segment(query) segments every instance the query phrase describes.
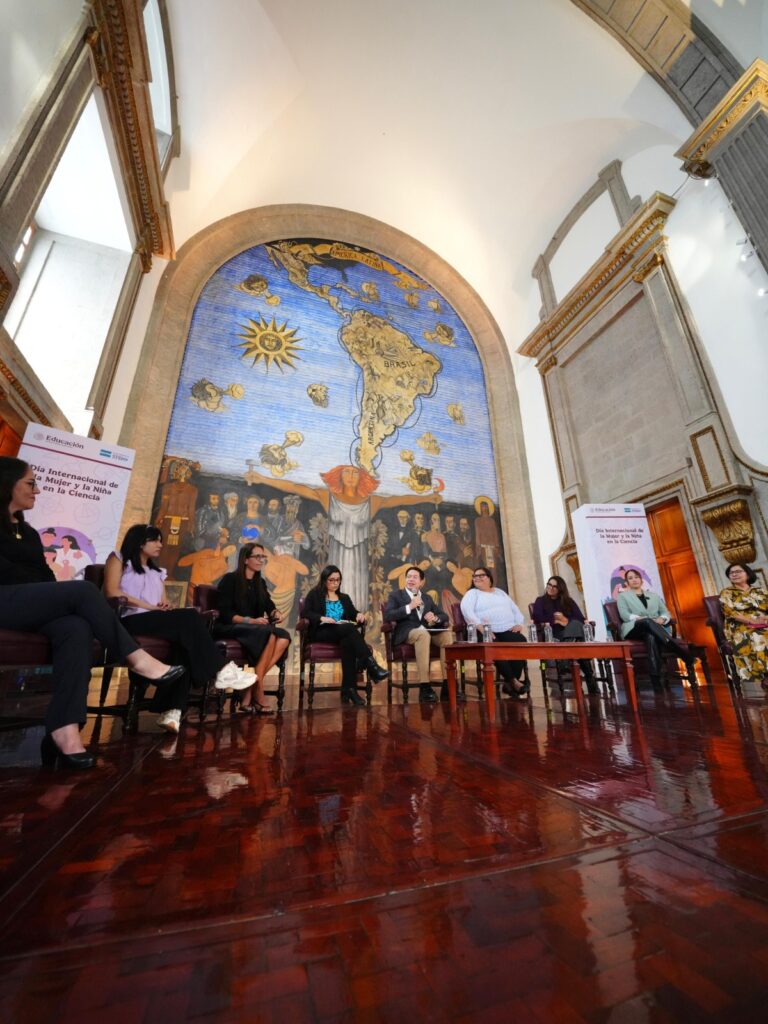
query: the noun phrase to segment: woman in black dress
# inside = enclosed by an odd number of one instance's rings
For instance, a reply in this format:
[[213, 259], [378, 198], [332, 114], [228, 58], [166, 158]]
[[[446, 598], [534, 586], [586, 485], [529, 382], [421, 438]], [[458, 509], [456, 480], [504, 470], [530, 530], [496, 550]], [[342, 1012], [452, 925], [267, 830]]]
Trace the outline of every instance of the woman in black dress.
[[133, 671], [155, 686], [168, 685], [184, 674], [183, 666], [166, 666], [141, 649], [121, 625], [98, 588], [86, 581], [69, 581], [58, 583], [46, 562], [39, 534], [24, 521], [24, 512], [33, 508], [39, 490], [34, 474], [25, 461], [0, 456], [0, 628], [40, 632], [49, 639], [52, 649], [55, 689], [45, 717], [46, 732], [41, 745], [41, 757], [44, 764], [60, 763], [72, 769], [91, 768], [95, 762], [94, 756], [86, 752], [79, 732], [86, 719], [87, 696], [92, 664], [92, 644], [94, 636], [114, 656], [123, 659]]
[[365, 614], [356, 610], [349, 596], [340, 591], [342, 576], [340, 569], [334, 565], [328, 565], [322, 570], [319, 582], [306, 596], [303, 613], [309, 624], [309, 639], [337, 644], [341, 647], [342, 678], [341, 702], [362, 706], [364, 702], [357, 692], [356, 685], [358, 665], [365, 668], [372, 682], [376, 683], [388, 677], [389, 673], [378, 665], [358, 628], [358, 624], [365, 622]]
[[215, 636], [236, 638], [248, 652], [256, 673], [256, 681], [253, 687], [244, 691], [240, 700], [239, 711], [246, 714], [273, 714], [264, 704], [264, 676], [283, 657], [290, 643], [290, 635], [278, 625], [283, 619], [271, 598], [261, 572], [267, 558], [264, 547], [257, 543], [247, 543], [240, 550], [237, 569], [224, 575], [218, 583], [220, 617], [214, 629]]

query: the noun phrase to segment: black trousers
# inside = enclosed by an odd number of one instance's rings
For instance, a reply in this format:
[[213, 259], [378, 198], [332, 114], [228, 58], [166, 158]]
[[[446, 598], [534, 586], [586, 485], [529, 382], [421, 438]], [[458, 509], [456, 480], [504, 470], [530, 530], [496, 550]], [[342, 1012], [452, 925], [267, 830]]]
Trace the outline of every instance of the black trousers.
[[[507, 682], [520, 679], [525, 665], [524, 661], [505, 661], [496, 661], [495, 664], [503, 680]], [[526, 637], [514, 630], [508, 630], [494, 633], [495, 640], [506, 642], [527, 642]]]
[[193, 607], [163, 611], [148, 611], [126, 616], [122, 621], [126, 629], [134, 636], [149, 636], [163, 639], [171, 642], [173, 663], [185, 665], [187, 674], [157, 690], [150, 705], [152, 710], [163, 711], [175, 708], [186, 710], [190, 685], [201, 686], [214, 677], [223, 666], [224, 660], [217, 648], [202, 616]]
[[0, 627], [38, 632], [46, 636], [52, 647], [55, 689], [44, 720], [48, 733], [70, 724], [84, 725], [86, 718], [87, 693], [91, 674], [94, 636], [115, 657], [122, 660], [139, 648], [122, 625], [98, 588], [85, 580], [0, 586]]
[[338, 644], [341, 650], [342, 676], [342, 690], [347, 691], [355, 689], [359, 662], [365, 662], [371, 655], [371, 651], [357, 627], [351, 623], [340, 623], [336, 625], [322, 623], [313, 630], [312, 640], [320, 642]]
[[662, 625], [649, 618], [637, 619], [631, 631], [626, 634], [626, 639], [641, 641], [645, 643], [649, 666], [649, 675], [656, 678], [661, 677], [662, 665], [662, 649], [673, 651], [680, 658], [685, 660], [689, 657], [687, 652], [674, 640]]

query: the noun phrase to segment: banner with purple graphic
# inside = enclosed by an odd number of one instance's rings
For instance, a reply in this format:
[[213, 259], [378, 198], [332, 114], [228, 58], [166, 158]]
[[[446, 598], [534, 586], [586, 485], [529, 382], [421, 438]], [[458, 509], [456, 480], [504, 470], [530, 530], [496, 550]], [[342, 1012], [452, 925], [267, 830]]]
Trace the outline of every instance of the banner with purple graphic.
[[595, 621], [597, 639], [606, 639], [606, 630], [603, 603], [607, 600], [616, 600], [618, 593], [625, 588], [624, 577], [628, 569], [639, 570], [650, 590], [662, 593], [659, 573], [645, 510], [642, 504], [622, 505], [583, 505], [571, 515], [581, 575], [587, 618]]
[[40, 491], [33, 509], [24, 516], [40, 533], [47, 561], [58, 580], [82, 579], [85, 568], [92, 563], [103, 563], [115, 546], [134, 458], [135, 451], [37, 424], [28, 424], [19, 454], [32, 468], [37, 478]]

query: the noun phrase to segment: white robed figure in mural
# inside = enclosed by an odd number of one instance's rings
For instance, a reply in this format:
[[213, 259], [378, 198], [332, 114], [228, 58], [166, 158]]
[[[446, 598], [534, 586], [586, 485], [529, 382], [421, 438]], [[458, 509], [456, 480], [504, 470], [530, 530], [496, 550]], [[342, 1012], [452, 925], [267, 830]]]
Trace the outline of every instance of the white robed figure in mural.
[[[304, 484], [270, 478], [251, 470], [245, 475], [249, 483], [262, 483], [272, 488], [289, 492], [320, 503], [328, 516], [329, 549], [327, 563], [337, 565], [342, 572], [345, 591], [359, 610], [369, 606], [369, 568], [368, 542], [371, 521], [381, 509], [412, 504], [424, 504], [425, 495], [406, 495], [383, 497], [373, 494], [380, 482], [364, 469], [343, 463], [320, 475], [326, 487], [314, 487]], [[432, 500], [439, 501], [441, 496], [434, 494]]]

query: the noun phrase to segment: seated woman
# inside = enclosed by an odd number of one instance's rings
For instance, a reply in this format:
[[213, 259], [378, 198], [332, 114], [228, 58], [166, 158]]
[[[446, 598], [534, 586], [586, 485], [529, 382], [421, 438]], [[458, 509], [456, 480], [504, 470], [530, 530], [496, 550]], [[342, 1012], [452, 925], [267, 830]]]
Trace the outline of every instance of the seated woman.
[[[494, 586], [493, 577], [489, 569], [481, 565], [472, 571], [472, 585], [461, 600], [461, 611], [466, 623], [478, 626], [480, 630], [485, 625], [490, 625], [493, 639], [505, 642], [526, 642], [523, 627], [524, 618], [519, 609], [506, 592]], [[525, 661], [495, 661], [496, 666], [502, 678], [502, 691], [513, 697], [526, 697], [531, 685], [520, 680], [525, 665]]]
[[617, 601], [618, 611], [622, 622], [620, 631], [622, 639], [642, 640], [646, 645], [651, 683], [655, 690], [661, 687], [662, 651], [669, 650], [686, 663], [692, 672], [691, 655], [673, 638], [667, 627], [671, 617], [668, 609], [662, 597], [644, 589], [643, 579], [639, 571], [630, 568], [625, 574], [625, 583], [629, 589], [619, 593]]
[[245, 674], [233, 664], [223, 667], [223, 658], [217, 649], [204, 619], [192, 608], [172, 609], [166, 600], [164, 583], [167, 573], [156, 564], [162, 548], [162, 534], [158, 528], [149, 524], [139, 524], [128, 528], [119, 553], [114, 552], [107, 558], [104, 577], [104, 591], [108, 598], [123, 598], [128, 602], [121, 621], [131, 635], [155, 636], [171, 642], [177, 659], [187, 670], [188, 679], [179, 680], [174, 688], [155, 695], [150, 708], [161, 713], [157, 724], [169, 732], [178, 733], [182, 716], [186, 709], [190, 685], [201, 686], [216, 676], [216, 687], [239, 689], [254, 684], [253, 674]]
[[290, 643], [290, 635], [277, 625], [283, 619], [271, 598], [262, 574], [267, 557], [264, 547], [257, 543], [246, 543], [239, 552], [237, 570], [224, 575], [218, 583], [220, 617], [215, 627], [215, 636], [236, 638], [248, 653], [255, 668], [255, 701], [252, 688], [242, 694], [239, 707], [240, 713], [266, 715], [274, 712], [265, 706], [263, 681], [267, 673], [284, 655]]
[[[552, 628], [553, 635], [556, 640], [584, 640], [584, 616], [575, 601], [570, 597], [567, 585], [561, 576], [551, 576], [546, 585], [545, 594], [536, 598], [532, 613], [532, 619], [536, 625], [549, 624]], [[590, 694], [599, 694], [595, 679], [591, 661], [583, 658], [579, 663]]]
[[758, 575], [745, 563], [734, 563], [727, 566], [726, 575], [731, 584], [718, 595], [723, 610], [725, 635], [733, 648], [736, 667], [740, 680], [759, 680], [764, 688], [768, 689], [768, 649], [765, 642], [768, 637], [768, 590], [756, 584]]
[[356, 688], [358, 666], [366, 669], [371, 682], [376, 683], [388, 677], [389, 673], [379, 666], [356, 625], [365, 621], [365, 614], [357, 611], [348, 595], [341, 592], [342, 574], [336, 565], [327, 565], [321, 572], [319, 583], [306, 595], [303, 615], [309, 622], [309, 640], [339, 644], [341, 650], [342, 672], [341, 702], [361, 706], [365, 705]]
[[160, 694], [175, 686], [184, 673], [183, 666], [169, 667], [143, 651], [121, 625], [101, 593], [93, 584], [83, 581], [56, 582], [44, 556], [42, 543], [37, 532], [25, 522], [23, 513], [33, 508], [39, 490], [34, 474], [26, 462], [0, 456], [0, 628], [35, 631], [44, 634], [51, 642], [55, 688], [45, 719], [46, 733], [40, 746], [43, 764], [59, 764], [74, 769], [87, 769], [95, 764], [94, 756], [86, 752], [79, 732], [86, 719], [87, 696], [91, 673], [94, 637], [113, 655], [125, 660], [132, 671], [157, 687]]

